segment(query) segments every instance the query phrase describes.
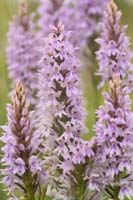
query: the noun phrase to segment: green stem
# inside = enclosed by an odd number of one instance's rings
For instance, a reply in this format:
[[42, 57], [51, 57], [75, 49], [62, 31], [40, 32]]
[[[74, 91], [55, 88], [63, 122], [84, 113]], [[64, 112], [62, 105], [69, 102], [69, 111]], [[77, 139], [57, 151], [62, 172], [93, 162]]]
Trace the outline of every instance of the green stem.
[[114, 196], [114, 200], [121, 200], [117, 197], [119, 196]]
[[47, 197], [46, 196], [47, 187], [45, 188], [43, 188], [41, 199], [42, 200], [43, 200]]
[[[119, 195], [120, 187], [115, 187], [114, 190], [114, 197], [113, 195], [114, 199], [115, 200], [120, 200], [118, 196]], [[116, 180], [119, 180], [119, 176], [118, 177], [117, 175]]]
[[39, 183], [39, 195], [38, 200], [41, 200], [41, 187]]
[[112, 198], [110, 199], [116, 200], [120, 200], [118, 196], [119, 196], [119, 194], [120, 188], [118, 187], [113, 187], [109, 185], [105, 188], [105, 190], [107, 195], [105, 196], [110, 197]]
[[27, 200], [35, 200], [35, 199], [34, 185], [32, 183], [32, 178], [31, 174], [29, 170], [27, 170], [23, 177], [23, 180], [25, 184], [26, 194], [25, 193], [26, 199]]
[[119, 200], [119, 198], [117, 197], [115, 197], [114, 200]]
[[28, 188], [28, 195], [27, 200], [35, 200], [35, 197], [33, 189], [30, 185]]
[[75, 172], [74, 175], [76, 178], [77, 182], [76, 186], [75, 184], [71, 187], [74, 187], [73, 193], [75, 197], [75, 200], [85, 200], [86, 184], [87, 186], [85, 179], [84, 181], [83, 176], [86, 166], [78, 165], [80, 166], [76, 166]]
[[118, 197], [118, 193], [117, 189], [114, 193], [114, 195], [113, 199], [116, 200], [120, 200]]
[[84, 182], [82, 186], [80, 184], [79, 187], [76, 189], [78, 189], [77, 196], [76, 200], [84, 200], [85, 198], [85, 187], [86, 189]]

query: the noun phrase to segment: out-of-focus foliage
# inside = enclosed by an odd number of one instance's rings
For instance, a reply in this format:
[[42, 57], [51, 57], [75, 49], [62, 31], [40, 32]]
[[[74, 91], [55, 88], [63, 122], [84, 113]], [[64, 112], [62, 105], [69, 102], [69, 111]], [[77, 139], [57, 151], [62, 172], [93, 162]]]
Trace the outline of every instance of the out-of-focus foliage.
[[[5, 50], [7, 43], [6, 38], [6, 34], [8, 30], [9, 21], [11, 20], [13, 15], [17, 13], [17, 4], [18, 0], [1, 0], [0, 3], [0, 125], [4, 124], [6, 121], [6, 112], [5, 108], [6, 104], [9, 100], [8, 94], [9, 92], [10, 86], [10, 82], [7, 75], [6, 60], [5, 54]], [[92, 75], [87, 71], [89, 70], [85, 69], [87, 70], [82, 72], [82, 76], [84, 80], [85, 83], [84, 88], [84, 93], [87, 100], [87, 107], [88, 115], [87, 124], [89, 128], [93, 128], [92, 127], [95, 122], [95, 113], [94, 115], [95, 110], [100, 104], [102, 102], [102, 98], [100, 97], [100, 93], [98, 93], [94, 90], [96, 90], [96, 85], [94, 85], [92, 79]], [[133, 38], [133, 27], [132, 23], [133, 15], [132, 9], [133, 11], [133, 4], [131, 4], [133, 0], [116, 0], [116, 4], [117, 3], [119, 8], [122, 10], [123, 14], [122, 20], [123, 24], [128, 24], [128, 34], [131, 38], [131, 47], [133, 50], [133, 44], [132, 46]], [[28, 0], [30, 10], [34, 11], [36, 9], [37, 5], [39, 2], [39, 0]], [[4, 192], [2, 192], [2, 188], [0, 188], [0, 199], [2, 200], [6, 200], [6, 198]]]

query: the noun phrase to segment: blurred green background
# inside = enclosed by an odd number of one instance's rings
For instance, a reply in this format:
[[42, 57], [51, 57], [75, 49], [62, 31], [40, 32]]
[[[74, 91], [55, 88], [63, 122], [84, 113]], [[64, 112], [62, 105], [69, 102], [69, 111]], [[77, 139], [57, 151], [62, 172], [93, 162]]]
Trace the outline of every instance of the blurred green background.
[[[8, 95], [10, 87], [10, 81], [8, 80], [6, 62], [5, 50], [7, 45], [6, 34], [8, 30], [9, 21], [11, 21], [13, 15], [17, 13], [17, 0], [0, 0], [0, 125], [3, 125], [6, 121], [6, 112], [5, 108], [6, 104], [9, 100]], [[84, 87], [84, 92], [87, 102], [86, 104], [88, 112], [87, 124], [90, 130], [95, 122], [95, 115], [94, 113], [96, 109], [100, 104], [102, 100], [100, 91], [98, 94], [96, 91], [96, 85], [92, 85], [91, 75], [90, 77], [86, 71], [84, 73], [83, 71], [83, 76], [85, 84]], [[133, 4], [128, 4], [126, 0], [116, 0], [115, 2], [117, 3], [118, 7], [122, 10], [123, 14], [122, 21], [123, 24], [128, 24], [128, 29], [127, 33], [131, 38], [131, 47], [133, 50], [133, 44], [132, 46], [133, 40], [133, 27], [132, 23], [133, 17]], [[39, 0], [29, 0], [29, 8], [32, 12], [36, 9], [37, 5], [39, 2]], [[2, 190], [1, 186], [0, 193], [0, 200], [4, 200], [6, 199], [5, 194]], [[133, 2], [133, 0], [130, 1]]]

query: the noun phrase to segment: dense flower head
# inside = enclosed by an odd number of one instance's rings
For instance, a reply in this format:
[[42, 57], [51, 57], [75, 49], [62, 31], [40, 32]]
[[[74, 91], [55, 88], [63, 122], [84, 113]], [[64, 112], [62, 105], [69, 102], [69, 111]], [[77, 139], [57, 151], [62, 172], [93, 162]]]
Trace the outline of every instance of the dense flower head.
[[120, 25], [121, 21], [121, 13], [118, 9], [113, 0], [110, 0], [110, 1], [104, 13], [103, 21], [101, 24], [101, 31], [102, 29], [101, 37], [100, 37], [95, 41], [100, 45], [100, 49], [97, 52], [97, 59], [99, 63], [99, 69], [97, 74], [101, 76], [101, 81], [100, 86], [102, 87], [107, 80], [111, 79], [113, 73], [119, 73], [121, 78], [123, 81], [127, 79], [128, 79], [129, 84], [132, 78], [131, 73], [132, 69], [133, 70], [131, 62], [132, 54], [130, 50], [130, 44], [129, 39], [126, 33], [127, 26], [122, 26]]
[[[63, 24], [59, 24], [57, 28], [51, 26], [52, 32], [48, 37], [44, 39], [44, 47], [42, 50], [42, 58], [39, 63], [41, 70], [40, 69], [39, 81], [40, 79], [39, 86], [40, 90], [39, 91], [40, 102], [41, 112], [41, 122], [45, 127], [45, 128], [54, 126], [53, 129], [55, 129], [58, 136], [61, 136], [63, 132], [67, 131], [67, 137], [71, 136], [71, 129], [74, 125], [75, 129], [72, 135], [76, 136], [78, 139], [84, 132], [84, 126], [83, 128], [84, 120], [84, 116], [85, 114], [81, 106], [82, 102], [82, 94], [79, 88], [79, 82], [78, 69], [80, 68], [80, 64], [77, 60], [76, 53], [78, 53], [78, 49], [73, 47], [69, 42], [70, 33], [67, 34], [65, 33]], [[58, 125], [56, 128], [56, 122], [58, 118]], [[58, 126], [63, 128], [59, 129], [58, 130]]]
[[35, 105], [36, 101], [37, 85], [37, 77], [36, 73], [38, 69], [37, 68], [37, 64], [39, 57], [39, 52], [37, 48], [39, 40], [38, 41], [38, 37], [36, 34], [36, 27], [34, 23], [34, 14], [28, 15], [27, 12], [27, 6], [26, 1], [22, 0], [19, 5], [19, 16], [15, 16], [10, 24], [10, 26], [8, 34], [8, 41], [7, 56], [7, 60], [8, 70], [9, 76], [12, 82], [12, 87], [14, 87], [16, 83], [21, 82], [24, 84], [26, 92], [27, 97], [30, 104], [31, 105]]
[[112, 80], [110, 84], [111, 89], [109, 93], [104, 93], [104, 99], [105, 105], [100, 107], [97, 113], [98, 121], [95, 126], [96, 135], [95, 139], [96, 143], [96, 153], [95, 157], [94, 168], [91, 174], [90, 179], [90, 188], [95, 189], [98, 191], [102, 190], [104, 188], [108, 194], [112, 195], [111, 198], [112, 198], [116, 195], [115, 192], [117, 192], [119, 199], [123, 200], [124, 197], [133, 196], [132, 187], [133, 186], [132, 179], [132, 169], [133, 159], [132, 155], [133, 147], [133, 114], [131, 111], [131, 104], [127, 88], [122, 86], [119, 75], [115, 75]]
[[22, 191], [27, 198], [30, 198], [30, 192], [28, 191], [32, 189], [33, 196], [36, 193], [40, 184], [44, 183], [47, 178], [47, 175], [43, 168], [43, 160], [39, 159], [38, 153], [40, 154], [42, 150], [41, 148], [42, 138], [39, 132], [35, 130], [32, 122], [33, 116], [33, 112], [29, 112], [27, 108], [26, 101], [25, 92], [22, 84], [17, 84], [15, 90], [12, 94], [12, 103], [7, 106], [7, 113], [8, 121], [7, 125], [3, 126], [2, 128], [4, 132], [0, 140], [5, 144], [2, 148], [3, 153], [4, 153], [3, 157], [1, 161], [4, 167], [2, 173], [4, 177], [3, 182], [7, 187], [9, 191], [14, 196], [17, 189]]
[[59, 21], [58, 17], [59, 15], [60, 9], [64, 2], [64, 0], [41, 0], [41, 4], [38, 9], [38, 13], [40, 16], [40, 18], [38, 24], [41, 29], [41, 34], [46, 37], [50, 31], [49, 26], [52, 25], [57, 25]]
[[45, 133], [45, 146], [46, 150], [51, 157], [50, 162], [53, 158], [52, 166], [54, 162], [56, 168], [62, 173], [60, 179], [62, 179], [62, 175], [66, 181], [70, 173], [75, 167], [77, 165], [84, 164], [86, 160], [86, 157], [90, 157], [93, 155], [93, 151], [90, 149], [92, 144], [81, 139], [81, 137], [87, 130], [84, 123], [85, 112], [83, 108], [83, 97], [80, 88], [80, 82], [79, 78], [78, 71], [81, 66], [77, 58], [78, 49], [73, 47], [73, 45], [69, 42], [69, 38], [71, 33], [64, 31], [64, 25], [59, 23], [57, 27], [51, 27], [51, 32], [48, 37], [44, 39], [44, 48], [42, 48], [42, 58], [39, 64], [40, 68], [39, 79], [39, 96], [40, 102], [38, 107], [39, 115], [39, 126], [41, 131]]
[[71, 38], [71, 40], [75, 46], [79, 46], [83, 48], [87, 46], [90, 38], [98, 31], [97, 26], [99, 19], [101, 19], [103, 11], [104, 6], [106, 1], [102, 0], [75, 0], [71, 1], [63, 0], [42, 0], [38, 11], [40, 16], [39, 25], [41, 29], [42, 35], [46, 35], [49, 31], [48, 27], [51, 25], [57, 26], [58, 22], [62, 22], [65, 26], [66, 31], [70, 31], [69, 30], [74, 32], [74, 37]]

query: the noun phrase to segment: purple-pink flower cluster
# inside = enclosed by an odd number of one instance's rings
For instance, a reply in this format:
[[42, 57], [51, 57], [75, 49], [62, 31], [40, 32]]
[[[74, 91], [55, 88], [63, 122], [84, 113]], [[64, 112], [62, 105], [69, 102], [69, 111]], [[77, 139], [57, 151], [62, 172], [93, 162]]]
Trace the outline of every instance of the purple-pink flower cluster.
[[109, 93], [104, 93], [104, 101], [105, 105], [100, 107], [97, 113], [98, 120], [95, 126], [96, 135], [95, 139], [96, 145], [95, 160], [94, 165], [93, 163], [94, 168], [91, 173], [90, 180], [90, 189], [94, 189], [98, 191], [102, 190], [107, 192], [108, 196], [114, 199], [115, 196], [119, 197], [120, 200], [124, 200], [126, 197], [131, 198], [133, 195], [132, 186], [133, 188], [132, 175], [132, 166], [133, 162], [132, 158], [133, 144], [133, 114], [131, 111], [131, 103], [127, 87], [123, 87], [119, 76], [114, 74], [113, 79], [110, 83], [110, 89]]
[[90, 158], [93, 154], [90, 143], [81, 139], [81, 136], [88, 130], [85, 128], [84, 119], [85, 113], [83, 109], [82, 103], [83, 99], [82, 94], [80, 90], [80, 82], [78, 72], [80, 65], [76, 57], [78, 49], [73, 47], [69, 41], [70, 33], [66, 34], [64, 30], [64, 26], [60, 24], [56, 27], [52, 27], [52, 32], [44, 41], [44, 47], [42, 50], [42, 58], [40, 62], [40, 69], [41, 67], [39, 78], [40, 81], [39, 86], [39, 97], [40, 101], [38, 111], [39, 109], [41, 131], [44, 131], [46, 139], [45, 142], [46, 149], [51, 156], [53, 156], [53, 160], [56, 161], [55, 165], [57, 165], [56, 167], [61, 170], [61, 174], [67, 179], [69, 179], [64, 176], [69, 176], [74, 169], [76, 165], [84, 164], [86, 161], [86, 157]]
[[51, 25], [55, 26], [59, 23], [59, 19], [58, 19], [60, 11], [61, 8], [64, 3], [64, 0], [41, 0], [41, 3], [38, 9], [38, 13], [40, 17], [38, 23], [38, 25], [41, 29], [41, 34], [44, 38], [45, 37], [50, 33], [50, 29], [49, 26]]
[[[3, 156], [1, 162], [4, 168], [2, 171], [4, 185], [7, 186], [11, 200], [25, 199], [26, 200], [44, 200], [46, 196], [54, 200], [100, 200], [110, 198], [116, 200], [122, 200], [133, 197], [133, 158], [132, 154], [133, 148], [133, 115], [131, 108], [130, 92], [129, 88], [132, 84], [132, 66], [131, 62], [132, 54], [129, 48], [130, 46], [129, 39], [126, 35], [126, 26], [120, 27], [121, 14], [114, 2], [110, 0], [103, 15], [103, 9], [109, 0], [75, 0], [71, 1], [63, 0], [41, 0], [41, 5], [38, 11], [40, 16], [39, 23], [41, 30], [37, 30], [33, 15], [27, 15], [27, 5], [25, 0], [20, 0], [19, 16], [14, 18], [14, 21], [10, 25], [10, 29], [8, 35], [9, 45], [7, 51], [7, 60], [9, 73], [13, 87], [16, 85], [15, 90], [11, 92], [11, 104], [7, 104], [7, 115], [8, 121], [6, 125], [2, 127], [3, 131], [3, 135], [0, 139], [4, 144], [2, 148]], [[79, 71], [83, 68], [79, 60], [81, 50], [88, 46], [90, 38], [97, 32], [98, 28], [97, 23], [103, 17], [103, 21], [101, 24], [102, 29], [101, 37], [96, 40], [100, 47], [99, 51], [96, 52], [99, 65], [98, 75], [102, 76], [100, 86], [103, 86], [107, 80], [110, 88], [109, 91], [104, 93], [104, 106], [100, 106], [96, 113], [98, 119], [94, 127], [95, 135], [87, 142], [83, 138], [88, 131], [85, 124], [85, 119], [86, 115]], [[75, 45], [81, 47], [76, 49]]]
[[98, 27], [97, 25], [102, 16], [104, 7], [106, 1], [102, 0], [80, 0], [76, 1], [76, 0], [71, 1], [59, 0], [42, 0], [38, 11], [40, 16], [39, 23], [39, 27], [40, 25], [42, 35], [46, 36], [46, 35], [49, 31], [48, 27], [51, 25], [57, 26], [59, 22], [63, 23], [65, 26], [65, 30], [68, 31], [73, 31], [74, 37], [71, 38], [72, 43], [76, 46], [79, 46], [83, 48], [87, 46], [91, 37], [98, 31]]
[[8, 40], [7, 57], [7, 61], [9, 76], [12, 81], [12, 87], [14, 87], [16, 83], [21, 82], [22, 82], [25, 88], [27, 97], [30, 105], [33, 106], [36, 104], [37, 84], [37, 76], [36, 74], [38, 69], [37, 65], [39, 57], [38, 45], [39, 43], [38, 37], [36, 33], [36, 26], [34, 22], [34, 14], [28, 15], [27, 12], [27, 6], [26, 1], [22, 0], [19, 5], [19, 16], [15, 16], [10, 24], [10, 28], [8, 34]]
[[100, 49], [97, 52], [97, 59], [99, 63], [99, 68], [97, 74], [101, 76], [101, 81], [99, 86], [102, 87], [105, 83], [107, 81], [111, 79], [113, 73], [119, 73], [121, 78], [123, 82], [127, 81], [131, 86], [132, 78], [133, 78], [131, 74], [133, 70], [132, 64], [131, 63], [131, 59], [133, 56], [130, 50], [130, 44], [129, 39], [126, 33], [127, 26], [121, 26], [121, 13], [118, 9], [115, 3], [111, 0], [109, 4], [108, 3], [107, 8], [104, 13], [103, 21], [101, 24], [101, 31], [102, 29], [101, 35], [102, 36], [95, 40], [100, 45]]
[[43, 139], [39, 131], [34, 129], [33, 117], [34, 113], [28, 111], [26, 101], [25, 92], [23, 87], [21, 84], [17, 84], [15, 90], [12, 94], [12, 103], [7, 106], [7, 111], [8, 121], [7, 125], [3, 126], [2, 128], [4, 132], [1, 140], [4, 144], [2, 149], [4, 156], [1, 161], [5, 167], [2, 171], [3, 176], [4, 174], [3, 182], [8, 188], [9, 194], [15, 197], [15, 190], [22, 191], [25, 198], [34, 200], [35, 196], [38, 192], [39, 187], [46, 182], [47, 178], [47, 174], [44, 169], [43, 160], [39, 158], [39, 156], [43, 150], [41, 146]]
[[[70, 35], [65, 33], [63, 24], [59, 24], [57, 28], [52, 26], [52, 33], [48, 37], [44, 39], [44, 47], [42, 50], [42, 57], [39, 63], [41, 69], [39, 77], [39, 93], [40, 103], [39, 107], [42, 108], [40, 116], [42, 120], [41, 122], [46, 128], [54, 126], [53, 128], [54, 132], [56, 132], [58, 137], [62, 135], [62, 133], [66, 131], [67, 133], [65, 137], [67, 140], [72, 135], [68, 132], [71, 132], [71, 126], [74, 126], [75, 128], [73, 135], [78, 138], [84, 133], [84, 126], [83, 128], [84, 116], [85, 114], [81, 107], [82, 99], [82, 95], [79, 89], [79, 82], [78, 69], [80, 68], [80, 64], [77, 60], [76, 53], [78, 54], [78, 49], [73, 47], [69, 41]], [[56, 128], [56, 122], [58, 119], [58, 125]], [[51, 124], [48, 123], [50, 120]]]

